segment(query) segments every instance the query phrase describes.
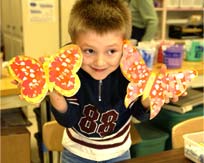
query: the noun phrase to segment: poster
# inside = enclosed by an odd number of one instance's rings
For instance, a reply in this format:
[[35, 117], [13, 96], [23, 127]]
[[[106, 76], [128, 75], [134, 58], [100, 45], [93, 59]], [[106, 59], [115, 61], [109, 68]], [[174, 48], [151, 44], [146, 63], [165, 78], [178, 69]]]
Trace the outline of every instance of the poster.
[[29, 0], [29, 20], [32, 22], [54, 22], [56, 18], [55, 13], [55, 6], [56, 8], [54, 0]]

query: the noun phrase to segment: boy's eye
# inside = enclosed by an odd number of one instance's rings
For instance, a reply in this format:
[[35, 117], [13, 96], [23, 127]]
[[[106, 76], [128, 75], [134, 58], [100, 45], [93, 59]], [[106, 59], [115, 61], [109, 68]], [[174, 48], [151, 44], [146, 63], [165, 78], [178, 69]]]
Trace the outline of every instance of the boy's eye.
[[117, 51], [114, 49], [112, 49], [108, 51], [108, 54], [111, 55], [115, 53]]
[[85, 49], [82, 51], [86, 54], [93, 54], [94, 52], [94, 50], [92, 49]]

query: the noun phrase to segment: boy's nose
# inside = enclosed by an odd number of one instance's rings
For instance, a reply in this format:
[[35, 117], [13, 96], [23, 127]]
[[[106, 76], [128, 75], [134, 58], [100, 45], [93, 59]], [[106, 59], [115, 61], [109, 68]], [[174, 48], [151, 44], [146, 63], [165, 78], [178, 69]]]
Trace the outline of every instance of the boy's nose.
[[95, 60], [95, 65], [99, 66], [103, 66], [105, 62], [105, 59], [103, 55], [97, 55], [97, 56]]

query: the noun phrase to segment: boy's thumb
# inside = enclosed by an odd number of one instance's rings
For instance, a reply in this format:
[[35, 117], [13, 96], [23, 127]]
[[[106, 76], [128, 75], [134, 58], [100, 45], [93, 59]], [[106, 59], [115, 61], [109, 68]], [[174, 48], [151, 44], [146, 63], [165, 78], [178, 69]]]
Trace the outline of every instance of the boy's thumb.
[[167, 70], [167, 66], [164, 64], [162, 64], [160, 71], [161, 73], [165, 73]]

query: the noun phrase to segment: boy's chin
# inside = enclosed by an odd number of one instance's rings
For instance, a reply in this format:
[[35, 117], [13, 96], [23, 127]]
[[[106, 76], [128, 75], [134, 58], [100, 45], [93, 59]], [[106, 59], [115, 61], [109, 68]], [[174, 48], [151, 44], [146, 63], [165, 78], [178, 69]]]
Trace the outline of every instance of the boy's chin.
[[107, 69], [103, 71], [100, 72], [98, 71], [99, 72], [95, 71], [90, 70], [92, 71], [86, 71], [88, 70], [84, 69], [83, 70], [90, 75], [93, 79], [98, 80], [103, 80], [114, 71], [115, 71], [115, 69], [111, 71]]
[[103, 80], [109, 75], [104, 76], [106, 75], [103, 76], [91, 75], [92, 78], [96, 80]]

